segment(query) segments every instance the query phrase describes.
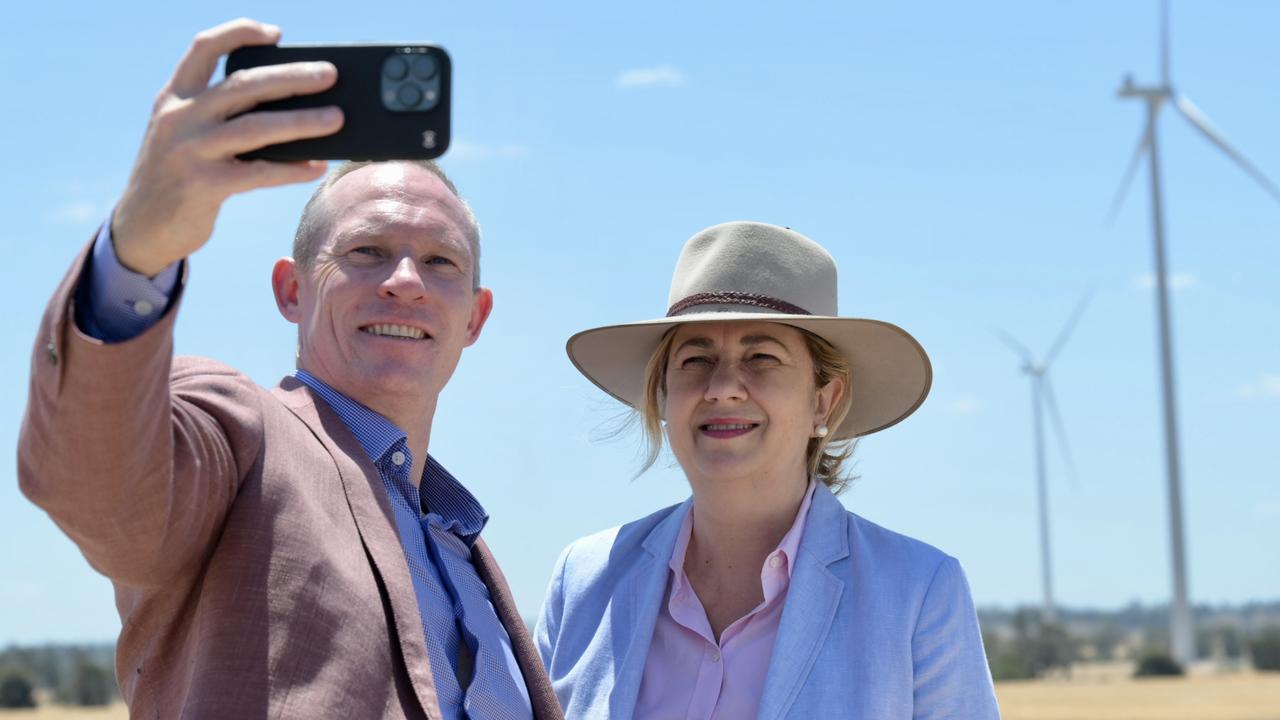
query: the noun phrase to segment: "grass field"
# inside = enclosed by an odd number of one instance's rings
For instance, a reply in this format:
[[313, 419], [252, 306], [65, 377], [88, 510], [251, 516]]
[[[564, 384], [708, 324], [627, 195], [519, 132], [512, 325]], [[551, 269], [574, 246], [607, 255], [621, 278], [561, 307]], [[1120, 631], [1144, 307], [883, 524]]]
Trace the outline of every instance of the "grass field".
[[128, 720], [129, 715], [126, 706], [121, 703], [106, 708], [79, 708], [51, 705], [45, 705], [33, 710], [0, 710], [0, 718], [10, 720]]
[[[1197, 675], [1186, 678], [1133, 680], [1116, 673], [1087, 673], [1070, 680], [1049, 680], [999, 683], [997, 689], [1004, 720], [1280, 720], [1280, 673], [1263, 674]], [[48, 706], [32, 711], [0, 711], [2, 720], [128, 720], [127, 709], [121, 704], [110, 708], [84, 709]]]
[[1125, 677], [1099, 677], [1070, 680], [1044, 680], [1028, 682], [1004, 682], [996, 686], [1004, 720], [1280, 720], [1280, 673], [1260, 674], [1242, 674], [1226, 675], [1195, 675], [1185, 678], [1159, 678], [1136, 680]]

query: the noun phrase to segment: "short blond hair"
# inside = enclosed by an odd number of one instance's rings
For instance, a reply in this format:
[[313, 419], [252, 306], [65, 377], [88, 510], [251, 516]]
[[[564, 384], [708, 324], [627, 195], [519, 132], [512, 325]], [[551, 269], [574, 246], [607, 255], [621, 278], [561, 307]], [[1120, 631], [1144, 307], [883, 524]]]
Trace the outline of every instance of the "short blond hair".
[[[827, 436], [810, 438], [806, 450], [806, 467], [809, 475], [822, 482], [837, 494], [845, 490], [854, 477], [845, 471], [844, 465], [853, 453], [856, 440], [834, 441], [833, 434], [851, 410], [853, 399], [850, 392], [852, 374], [849, 362], [836, 348], [820, 336], [797, 327], [801, 334], [814, 365], [814, 388], [822, 388], [835, 379], [843, 380], [843, 389], [826, 422], [831, 431]], [[656, 462], [666, 441], [662, 421], [662, 406], [666, 389], [664, 383], [677, 325], [665, 334], [645, 365], [642, 403], [637, 409], [645, 438], [645, 457], [640, 472], [647, 470]]]

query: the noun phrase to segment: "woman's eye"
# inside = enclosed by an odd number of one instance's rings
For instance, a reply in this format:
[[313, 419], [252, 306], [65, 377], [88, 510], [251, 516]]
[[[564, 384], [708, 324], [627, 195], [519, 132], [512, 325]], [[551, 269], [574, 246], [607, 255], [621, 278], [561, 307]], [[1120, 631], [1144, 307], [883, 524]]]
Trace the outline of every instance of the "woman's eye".
[[748, 359], [749, 361], [758, 363], [763, 362], [767, 363], [770, 362], [778, 362], [777, 357], [766, 353], [755, 353], [750, 355]]
[[710, 365], [710, 359], [704, 356], [692, 356], [683, 360], [681, 363], [681, 368], [690, 368]]

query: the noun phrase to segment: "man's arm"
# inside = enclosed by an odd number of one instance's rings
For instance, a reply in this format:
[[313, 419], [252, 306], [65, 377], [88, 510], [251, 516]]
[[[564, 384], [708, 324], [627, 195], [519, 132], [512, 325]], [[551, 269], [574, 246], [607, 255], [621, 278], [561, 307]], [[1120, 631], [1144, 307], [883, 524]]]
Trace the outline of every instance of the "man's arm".
[[121, 264], [114, 250], [109, 218], [103, 225], [94, 241], [91, 253], [90, 270], [79, 285], [76, 295], [76, 315], [78, 327], [91, 337], [108, 342], [120, 342], [133, 338], [152, 326], [167, 313], [178, 285], [181, 263], [172, 263], [153, 278], [131, 271]]
[[[177, 284], [168, 311], [120, 336], [110, 331], [86, 334], [78, 316], [111, 294], [91, 287], [87, 304], [76, 302], [80, 287], [93, 284], [90, 251], [86, 248], [61, 283], [43, 317], [33, 356], [30, 394], [19, 443], [19, 479], [23, 491], [64, 529], [95, 567], [114, 580], [132, 586], [155, 586], [197, 566], [216, 537], [240, 483], [259, 453], [261, 432], [260, 392], [241, 374], [212, 361], [174, 364], [172, 329], [183, 286]], [[278, 163], [236, 160], [236, 154], [274, 143], [332, 133], [342, 124], [336, 109], [238, 114], [265, 100], [324, 90], [336, 80], [332, 65], [303, 63], [245, 70], [212, 87], [207, 85], [220, 56], [240, 45], [276, 42], [279, 29], [242, 19], [199, 34], [158, 98], [132, 176], [105, 235], [123, 267], [151, 279], [207, 242], [221, 203], [234, 192], [316, 178], [324, 163]]]
[[21, 490], [65, 531], [95, 568], [116, 582], [135, 587], [156, 587], [195, 567], [215, 537], [242, 479], [261, 448], [261, 414], [257, 392], [247, 378], [210, 361], [197, 368], [178, 367], [171, 380], [173, 311], [129, 342], [107, 344], [77, 329], [71, 300], [85, 259], [83, 255], [60, 286], [43, 319], [32, 362], [31, 386], [18, 446], [18, 473]]

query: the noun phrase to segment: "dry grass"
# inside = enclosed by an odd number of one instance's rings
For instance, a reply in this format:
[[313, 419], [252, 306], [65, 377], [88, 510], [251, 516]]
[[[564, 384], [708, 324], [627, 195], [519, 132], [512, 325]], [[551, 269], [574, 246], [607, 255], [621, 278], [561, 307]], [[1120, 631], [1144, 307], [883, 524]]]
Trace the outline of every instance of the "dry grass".
[[4, 720], [128, 720], [129, 716], [127, 707], [122, 703], [117, 703], [109, 707], [103, 708], [83, 708], [53, 705], [43, 705], [34, 710], [0, 710], [0, 717]]
[[[1122, 668], [1113, 670], [1092, 668], [1076, 672], [1072, 680], [1047, 680], [1028, 682], [1002, 682], [996, 687], [1004, 720], [1280, 720], [1280, 673], [1263, 674], [1241, 673], [1226, 675], [1202, 674], [1185, 678], [1132, 680]], [[0, 720], [127, 720], [128, 712], [124, 705], [118, 704], [108, 708], [86, 709], [46, 705], [34, 711], [0, 711]]]
[[1128, 677], [1129, 665], [1110, 668], [1096, 667], [1077, 672], [1071, 680], [1055, 679], [1026, 682], [1002, 682], [996, 688], [1004, 720], [1280, 720], [1280, 673], [1193, 674], [1184, 678], [1155, 678], [1136, 680]]

